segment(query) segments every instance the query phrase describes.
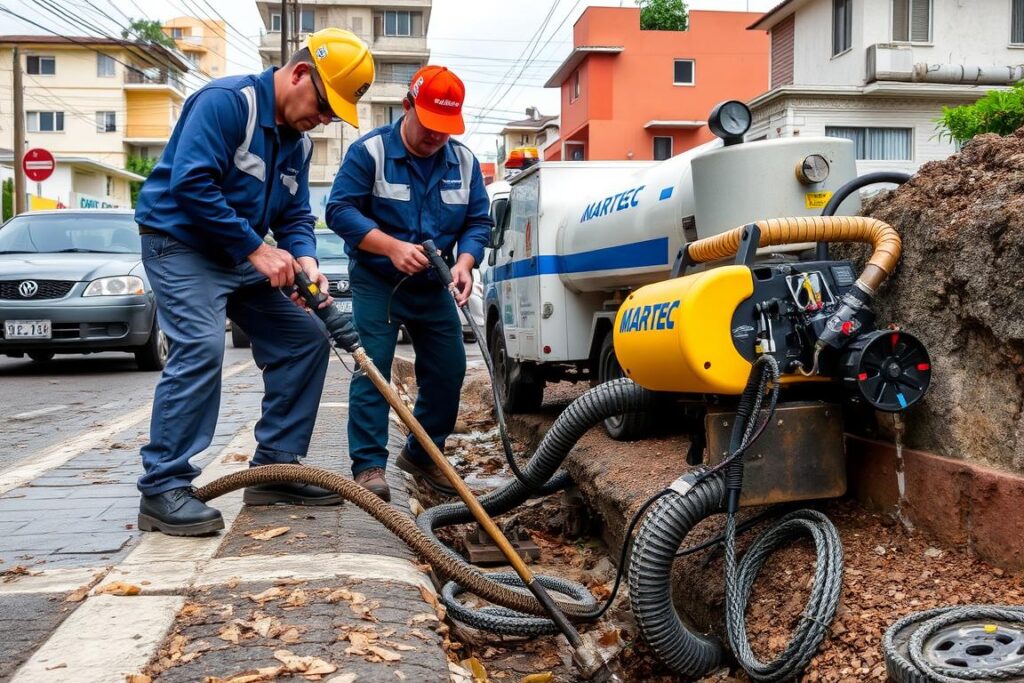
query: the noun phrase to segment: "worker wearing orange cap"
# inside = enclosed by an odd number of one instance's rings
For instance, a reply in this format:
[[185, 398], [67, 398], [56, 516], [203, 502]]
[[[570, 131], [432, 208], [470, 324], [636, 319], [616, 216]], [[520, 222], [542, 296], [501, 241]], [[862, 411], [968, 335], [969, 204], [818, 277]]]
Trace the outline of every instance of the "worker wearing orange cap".
[[[441, 451], [454, 426], [466, 367], [461, 324], [453, 299], [429, 266], [420, 244], [430, 238], [451, 267], [458, 303], [465, 304], [472, 290], [472, 269], [481, 262], [492, 224], [488, 214], [489, 203], [478, 161], [469, 149], [449, 136], [465, 132], [462, 110], [465, 98], [464, 82], [444, 66], [424, 66], [413, 77], [403, 103], [404, 115], [393, 123], [375, 129], [351, 145], [335, 179], [325, 213], [328, 226], [345, 239], [349, 258], [354, 321], [366, 351], [387, 377], [391, 367], [400, 326], [407, 328], [415, 350], [418, 393], [414, 414]], [[387, 501], [391, 492], [384, 478], [388, 455], [388, 405], [367, 377], [359, 375], [351, 381], [348, 430], [349, 449], [355, 480]], [[397, 465], [443, 493], [455, 493], [413, 437], [408, 439], [397, 460]]]

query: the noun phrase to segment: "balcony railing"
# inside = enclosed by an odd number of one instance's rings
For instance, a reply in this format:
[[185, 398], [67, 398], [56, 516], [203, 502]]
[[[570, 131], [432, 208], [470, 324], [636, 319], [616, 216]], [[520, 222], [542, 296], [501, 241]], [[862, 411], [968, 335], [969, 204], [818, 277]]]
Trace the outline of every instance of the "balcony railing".
[[126, 84], [165, 85], [169, 85], [179, 90], [184, 90], [178, 72], [166, 69], [153, 67], [133, 67], [125, 70], [124, 80]]

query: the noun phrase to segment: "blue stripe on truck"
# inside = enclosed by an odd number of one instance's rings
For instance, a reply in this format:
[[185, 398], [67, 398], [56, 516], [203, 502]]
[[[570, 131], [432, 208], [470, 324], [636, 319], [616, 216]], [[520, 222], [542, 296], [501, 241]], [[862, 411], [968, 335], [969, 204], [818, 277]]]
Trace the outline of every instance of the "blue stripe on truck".
[[668, 251], [668, 237], [663, 237], [644, 241], [567, 255], [544, 255], [516, 261], [493, 268], [490, 275], [495, 282], [531, 276], [602, 271], [665, 265], [670, 263]]

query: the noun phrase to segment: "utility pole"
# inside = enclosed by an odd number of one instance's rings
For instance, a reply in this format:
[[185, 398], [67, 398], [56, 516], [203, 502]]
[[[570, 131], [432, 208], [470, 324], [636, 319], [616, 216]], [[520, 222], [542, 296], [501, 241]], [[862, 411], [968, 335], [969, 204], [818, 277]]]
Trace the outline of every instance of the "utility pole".
[[289, 49], [289, 30], [288, 32], [289, 23], [288, 0], [281, 0], [281, 7], [280, 11], [281, 21], [281, 65], [286, 64], [290, 56]]
[[13, 77], [14, 115], [13, 138], [14, 158], [13, 162], [14, 182], [14, 216], [19, 215], [25, 211], [25, 180], [22, 166], [24, 154], [25, 132], [25, 121], [22, 80], [22, 71], [19, 48], [13, 47]]

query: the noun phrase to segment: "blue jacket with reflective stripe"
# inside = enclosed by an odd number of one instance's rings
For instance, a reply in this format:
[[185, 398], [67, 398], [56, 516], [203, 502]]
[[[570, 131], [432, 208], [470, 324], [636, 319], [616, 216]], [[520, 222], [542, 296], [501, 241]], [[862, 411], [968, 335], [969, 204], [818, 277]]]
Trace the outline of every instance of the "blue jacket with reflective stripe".
[[273, 67], [260, 74], [228, 77], [212, 81], [186, 100], [179, 120], [161, 158], [140, 190], [135, 217], [139, 224], [168, 234], [200, 251], [212, 255], [228, 254], [234, 263], [240, 263], [259, 246], [269, 229], [280, 246], [295, 256], [315, 256], [314, 218], [309, 209], [308, 171], [312, 145], [307, 136], [275, 122]]
[[[394, 280], [403, 276], [387, 257], [360, 250], [356, 247], [374, 227], [400, 240], [418, 244], [430, 238], [450, 262], [455, 246], [459, 253], [471, 253], [478, 267], [481, 263], [492, 223], [489, 214], [489, 202], [478, 162], [470, 150], [459, 142], [451, 140], [437, 153], [444, 157], [436, 163], [429, 179], [425, 183], [417, 172], [401, 138], [401, 118], [393, 124], [377, 128], [350, 145], [333, 184], [326, 211], [326, 222], [331, 229], [345, 239], [347, 251], [353, 259]], [[437, 279], [427, 273], [418, 273], [413, 280]]]

